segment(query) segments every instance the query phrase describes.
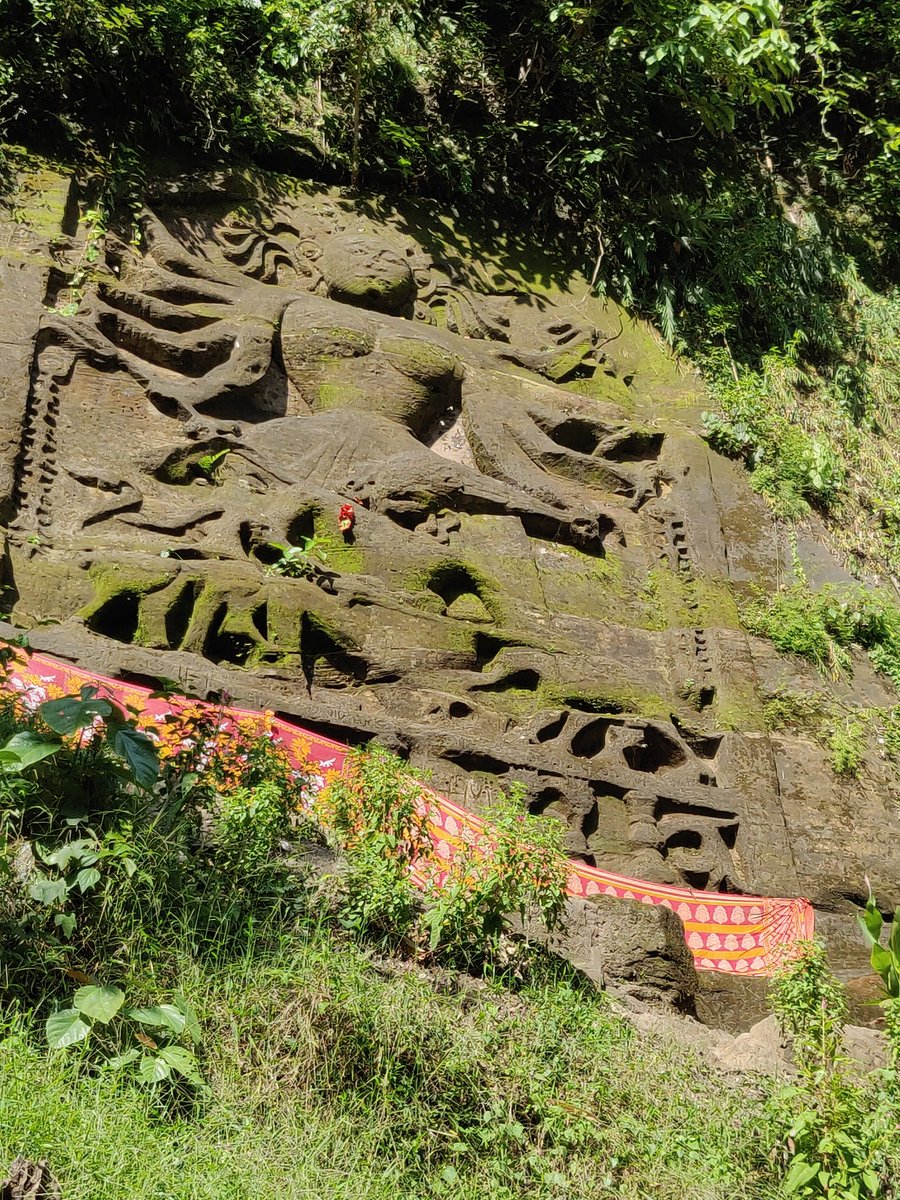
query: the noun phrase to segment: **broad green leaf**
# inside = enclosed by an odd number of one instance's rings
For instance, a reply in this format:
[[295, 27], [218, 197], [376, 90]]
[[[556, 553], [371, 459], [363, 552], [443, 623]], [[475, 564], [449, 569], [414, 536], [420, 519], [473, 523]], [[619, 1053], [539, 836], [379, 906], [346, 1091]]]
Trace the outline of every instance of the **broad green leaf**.
[[49, 879], [43, 878], [30, 885], [28, 891], [30, 897], [40, 904], [51, 905], [64, 902], [67, 894], [67, 887], [64, 879]]
[[93, 1020], [106, 1024], [114, 1017], [125, 1002], [125, 994], [116, 986], [98, 986], [90, 985], [77, 989], [73, 1001], [75, 1008]]
[[105, 1065], [108, 1069], [119, 1070], [133, 1063], [139, 1059], [141, 1055], [141, 1051], [137, 1048], [133, 1048], [121, 1055], [112, 1057], [108, 1059]]
[[878, 1195], [880, 1188], [880, 1181], [878, 1175], [870, 1169], [864, 1169], [862, 1173], [863, 1183], [872, 1195]]
[[165, 1016], [159, 1007], [144, 1007], [142, 1008], [130, 1008], [126, 1010], [125, 1015], [140, 1024], [155, 1028], [162, 1028], [167, 1027], [167, 1021]]
[[32, 731], [24, 730], [12, 736], [2, 747], [2, 766], [5, 771], [14, 772], [25, 770], [30, 766], [56, 753], [62, 745], [59, 739], [44, 737]]
[[71, 937], [76, 925], [76, 918], [74, 914], [70, 913], [58, 913], [54, 915], [54, 923], [61, 931], [64, 937], [69, 938]]
[[156, 1084], [170, 1077], [172, 1068], [161, 1056], [143, 1055], [138, 1065], [138, 1072], [142, 1080], [149, 1084]]
[[85, 867], [76, 875], [74, 883], [79, 889], [82, 894], [94, 887], [102, 878], [100, 871], [93, 867]]
[[50, 850], [41, 845], [36, 845], [36, 851], [41, 860], [49, 865], [56, 865], [64, 874], [74, 859], [84, 865], [90, 865], [97, 860], [96, 841], [92, 838], [82, 838], [67, 842]]
[[793, 1193], [816, 1176], [819, 1170], [819, 1163], [809, 1163], [802, 1156], [794, 1159], [784, 1181], [783, 1188], [786, 1194]]
[[85, 699], [71, 696], [55, 700], [47, 701], [40, 705], [38, 711], [41, 718], [54, 732], [63, 736], [69, 735], [92, 724], [97, 717], [108, 718], [114, 710], [108, 701], [91, 697]]
[[163, 1004], [159, 1006], [166, 1017], [168, 1026], [174, 1033], [179, 1034], [185, 1030], [186, 1020], [185, 1014], [179, 1008], [174, 1005], [168, 1004]]
[[900, 906], [895, 911], [891, 925], [891, 929], [888, 944], [896, 963], [900, 966]]
[[59, 1011], [48, 1018], [45, 1029], [48, 1044], [51, 1049], [62, 1049], [84, 1040], [90, 1033], [90, 1025], [84, 1021], [80, 1012], [74, 1008]]
[[184, 1019], [184, 1031], [194, 1045], [199, 1044], [202, 1035], [198, 1019], [194, 1010], [181, 993], [176, 993], [174, 999], [177, 1007]]
[[153, 1028], [166, 1029], [176, 1034], [180, 1034], [183, 1030], [185, 1025], [185, 1018], [177, 1009], [170, 1005], [162, 1005], [142, 1008], [127, 1009], [126, 1015], [138, 1023]]
[[199, 1087], [203, 1085], [204, 1081], [200, 1072], [195, 1055], [185, 1048], [178, 1046], [168, 1046], [160, 1050], [159, 1057], [175, 1072]]
[[893, 965], [893, 960], [890, 951], [876, 942], [871, 948], [870, 961], [872, 967], [883, 979], [887, 984], [887, 977]]
[[858, 920], [864, 934], [870, 945], [879, 941], [883, 924], [883, 920], [879, 911], [875, 905], [873, 898], [870, 896], [863, 913], [858, 915]]
[[156, 746], [148, 735], [130, 725], [117, 723], [111, 727], [113, 749], [127, 764], [135, 782], [142, 788], [149, 790], [153, 787], [157, 780], [159, 772], [159, 760]]

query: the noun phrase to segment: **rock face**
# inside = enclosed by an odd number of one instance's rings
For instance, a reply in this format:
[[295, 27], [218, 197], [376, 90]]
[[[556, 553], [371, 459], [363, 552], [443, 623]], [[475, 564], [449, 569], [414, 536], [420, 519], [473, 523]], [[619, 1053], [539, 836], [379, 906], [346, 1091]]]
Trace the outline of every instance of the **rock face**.
[[6, 1180], [0, 1183], [0, 1200], [60, 1200], [61, 1193], [45, 1159], [35, 1162], [22, 1158], [18, 1158], [12, 1163]]
[[527, 936], [568, 961], [597, 985], [638, 1001], [663, 1002], [688, 1013], [693, 1013], [698, 981], [691, 954], [685, 942], [683, 926], [675, 914], [667, 908], [604, 897], [588, 900], [570, 897], [561, 930], [548, 935], [536, 920], [525, 922]]
[[[479, 242], [425, 212], [347, 199], [290, 182], [227, 177], [159, 184], [141, 219], [142, 250], [108, 238], [82, 295], [64, 289], [88, 249], [67, 181], [50, 175], [25, 183], [17, 218], [3, 226], [1, 379], [6, 381], [0, 447], [0, 511], [7, 526], [4, 608], [22, 625], [56, 621], [34, 644], [103, 669], [179, 678], [200, 695], [220, 688], [349, 739], [378, 735], [432, 771], [436, 786], [475, 808], [482, 790], [513, 779], [526, 782], [532, 812], [562, 818], [572, 855], [644, 878], [711, 889], [806, 895], [833, 909], [861, 896], [866, 872], [886, 904], [900, 899], [900, 856], [894, 795], [874, 754], [858, 784], [838, 782], [814, 742], [765, 732], [763, 700], [777, 688], [820, 689], [821, 680], [741, 631], [735, 602], [751, 583], [772, 588], [790, 559], [768, 511], [733, 464], [710, 452], [695, 431], [702, 398], [643, 330], [591, 297], [584, 281], [534, 253]], [[882, 682], [860, 661], [854, 681], [833, 687], [872, 705], [893, 702]], [[330, 543], [299, 579], [278, 574], [279, 546], [320, 546]], [[349, 503], [356, 513], [352, 531], [338, 533], [338, 511]], [[841, 577], [811, 539], [808, 559]]]

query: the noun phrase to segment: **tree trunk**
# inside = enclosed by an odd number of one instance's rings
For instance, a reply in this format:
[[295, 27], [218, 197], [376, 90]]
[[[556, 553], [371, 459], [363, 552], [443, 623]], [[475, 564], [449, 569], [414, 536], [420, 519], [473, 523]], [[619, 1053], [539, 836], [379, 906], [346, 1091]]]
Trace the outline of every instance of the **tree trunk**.
[[355, 62], [352, 126], [351, 173], [351, 186], [356, 190], [359, 180], [361, 108], [362, 90], [362, 75], [364, 59], [364, 38], [362, 29], [358, 27]]
[[353, 91], [351, 170], [351, 185], [355, 190], [359, 184], [360, 162], [361, 108], [363, 85], [363, 75], [366, 57], [367, 41], [375, 18], [369, 0], [358, 0], [356, 30], [355, 57]]

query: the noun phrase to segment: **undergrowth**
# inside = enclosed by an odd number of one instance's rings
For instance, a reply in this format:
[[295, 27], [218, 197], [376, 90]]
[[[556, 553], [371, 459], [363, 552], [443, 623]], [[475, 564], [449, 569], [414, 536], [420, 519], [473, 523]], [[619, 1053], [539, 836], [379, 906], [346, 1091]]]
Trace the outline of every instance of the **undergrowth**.
[[895, 398], [900, 380], [900, 295], [895, 288], [881, 293], [866, 284], [850, 264], [840, 277], [836, 324], [820, 341], [799, 329], [749, 362], [735, 362], [726, 349], [707, 344], [692, 351], [709, 386], [714, 408], [702, 416], [706, 434], [713, 448], [747, 463], [751, 485], [768, 499], [777, 517], [791, 521], [805, 518], [813, 508], [823, 516], [833, 545], [854, 571], [888, 580], [900, 572], [900, 457]]
[[889, 596], [864, 588], [848, 589], [827, 586], [816, 592], [811, 591], [805, 579], [801, 578], [794, 584], [769, 595], [761, 595], [744, 607], [741, 618], [749, 632], [769, 638], [779, 650], [805, 658], [825, 674], [836, 675], [852, 668], [851, 648], [866, 652], [874, 667], [900, 689], [900, 610]]
[[[779, 1152], [786, 1168], [784, 1194], [827, 1200], [864, 1200], [895, 1195], [900, 1145], [900, 1095], [893, 1066], [862, 1079], [844, 1050], [843, 1035], [846, 1012], [846, 995], [828, 966], [823, 944], [816, 942], [803, 946], [801, 955], [782, 969], [773, 982], [772, 1006], [783, 1033], [790, 1041], [798, 1078], [773, 1097], [770, 1103], [787, 1129]], [[896, 1051], [892, 1033], [889, 1045], [892, 1061]]]
[[[814, 593], [794, 553], [795, 582], [768, 594], [761, 591], [741, 611], [742, 622], [749, 633], [768, 638], [783, 653], [795, 655], [812, 663], [822, 676], [830, 679], [852, 674], [854, 650], [866, 653], [873, 667], [885, 677], [895, 689], [900, 690], [900, 609], [888, 594], [859, 586], [853, 588], [826, 586]], [[861, 769], [870, 739], [874, 739], [884, 758], [892, 762], [900, 761], [900, 706], [880, 707], [840, 704], [833, 696], [787, 689], [773, 693], [765, 703], [765, 718], [768, 729], [794, 729], [810, 733], [828, 749], [835, 773], [854, 778]]]
[[[153, 788], [142, 787], [96, 725], [24, 767], [15, 757], [34, 750], [50, 708], [0, 704], [0, 807], [5, 835], [0, 886], [0, 1164], [19, 1155], [48, 1158], [68, 1200], [132, 1200], [155, 1193], [179, 1200], [316, 1197], [416, 1200], [557, 1200], [575, 1194], [658, 1200], [774, 1200], [790, 1162], [789, 1139], [810, 1098], [779, 1099], [766, 1079], [753, 1086], [721, 1075], [686, 1048], [643, 1036], [574, 970], [534, 947], [509, 961], [509, 913], [559, 921], [565, 880], [557, 828], [525, 819], [516, 793], [501, 798], [488, 827], [463, 844], [440, 890], [441, 860], [428, 860], [419, 782], [385, 749], [359, 752], [310, 817], [312, 775], [292, 768], [263, 717], [229, 726], [214, 709], [175, 703], [176, 715], [158, 739], [159, 774]], [[326, 839], [337, 850], [332, 892], [302, 864]], [[890, 1093], [855, 1091], [868, 1120], [880, 1119]], [[887, 1180], [891, 1151], [877, 1142], [871, 1169]], [[802, 1011], [801, 998], [785, 995], [779, 1013]], [[413, 894], [410, 867], [422, 886]]]
[[612, 1013], [603, 997], [584, 990], [563, 970], [512, 994], [499, 986], [471, 989], [393, 961], [373, 958], [361, 947], [306, 919], [289, 932], [260, 925], [237, 953], [204, 962], [172, 931], [172, 975], [199, 1017], [208, 1092], [190, 1111], [161, 1113], [151, 1096], [107, 1071], [87, 1072], [78, 1058], [46, 1054], [34, 1025], [24, 1016], [8, 1015], [0, 1036], [0, 1162], [19, 1153], [48, 1156], [65, 1187], [66, 1200], [123, 1200], [154, 1193], [180, 1200], [247, 1196], [309, 1197], [562, 1197], [571, 1193], [680, 1200], [686, 1193], [701, 1199], [774, 1196], [773, 1171], [764, 1151], [774, 1137], [767, 1114], [687, 1052], [652, 1045]]

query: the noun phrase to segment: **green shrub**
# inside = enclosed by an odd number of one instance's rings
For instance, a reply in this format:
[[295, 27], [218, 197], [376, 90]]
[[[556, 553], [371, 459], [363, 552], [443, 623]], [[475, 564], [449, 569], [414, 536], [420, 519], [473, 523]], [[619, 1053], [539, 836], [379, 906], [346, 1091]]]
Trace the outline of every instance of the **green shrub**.
[[798, 1083], [782, 1090], [773, 1101], [777, 1118], [787, 1129], [781, 1150], [786, 1172], [783, 1187], [786, 1194], [825, 1200], [873, 1198], [883, 1196], [898, 1165], [893, 1096], [877, 1077], [861, 1081], [853, 1077], [841, 1046], [847, 1005], [843, 989], [830, 971], [822, 943], [807, 944], [800, 956], [783, 967], [772, 983], [771, 1003], [783, 1032], [791, 1039], [793, 1059], [799, 1075]]
[[823, 715], [823, 700], [818, 694], [792, 689], [779, 689], [766, 698], [764, 706], [764, 717], [767, 729], [774, 731], [789, 728], [811, 729], [815, 730], [819, 728]]
[[[11, 996], [38, 1001], [59, 996], [64, 970], [76, 962], [81, 971], [107, 978], [110, 962], [118, 963], [116, 982], [140, 991], [152, 981], [152, 958], [163, 925], [175, 919], [194, 928], [197, 945], [223, 945], [253, 918], [277, 907], [295, 911], [302, 898], [277, 843], [290, 832], [304, 783], [260, 725], [230, 730], [223, 740], [219, 713], [190, 707], [184, 726], [160, 738], [166, 762], [151, 791], [138, 785], [135, 774], [157, 769], [157, 750], [147, 736], [116, 715], [114, 707], [89, 690], [81, 695], [43, 704], [32, 715], [0, 703], [0, 736], [6, 733], [7, 756], [0, 773], [0, 938], [3, 947], [0, 987]], [[30, 754], [35, 746], [42, 751], [32, 762], [23, 761], [23, 747]], [[98, 720], [103, 722], [85, 739], [82, 729]], [[183, 733], [194, 734], [176, 751]]]
[[556, 821], [531, 821], [524, 807], [524, 786], [515, 786], [497, 796], [484, 810], [485, 833], [469, 832], [448, 863], [435, 857], [420, 784], [403, 761], [375, 744], [370, 750], [352, 752], [349, 771], [328, 786], [318, 806], [326, 826], [347, 860], [347, 869], [341, 876], [341, 918], [349, 929], [396, 945], [404, 940], [445, 960], [475, 965], [496, 958], [501, 934], [509, 928], [509, 918], [535, 916], [550, 930], [559, 922], [565, 905], [567, 869], [562, 847], [563, 828]]
[[420, 901], [411, 875], [414, 866], [428, 854], [431, 846], [422, 804], [422, 785], [400, 759], [376, 743], [368, 751], [356, 750], [350, 753], [344, 773], [329, 785], [321, 797], [318, 810], [329, 834], [346, 856], [348, 869], [341, 881], [341, 913], [344, 924], [359, 933], [396, 944], [397, 940], [413, 935]]
[[884, 923], [874, 896], [870, 890], [864, 912], [859, 917], [860, 925], [871, 951], [870, 955], [872, 968], [880, 976], [887, 998], [891, 1000], [900, 1000], [900, 906], [895, 910], [887, 946], [882, 945], [880, 941]]
[[783, 415], [773, 397], [803, 384], [807, 379], [799, 363], [797, 342], [793, 342], [784, 353], [771, 352], [764, 356], [759, 373], [746, 367], [738, 371], [711, 352], [705, 359], [709, 382], [721, 411], [703, 413], [702, 418], [707, 439], [714, 448], [730, 456], [743, 459], [751, 471], [751, 486], [769, 499], [776, 514], [791, 521], [807, 514], [811, 504], [825, 510], [834, 506], [844, 488], [846, 469], [839, 455], [826, 437], [807, 433], [799, 424]]
[[292, 817], [291, 794], [273, 780], [264, 780], [254, 785], [230, 789], [219, 796], [214, 815], [214, 839], [218, 865], [235, 876], [252, 878], [269, 869], [279, 850], [280, 844], [292, 832]]
[[51, 1050], [67, 1050], [77, 1045], [83, 1050], [89, 1042], [92, 1059], [111, 1071], [127, 1071], [142, 1083], [156, 1089], [161, 1085], [176, 1086], [184, 1082], [198, 1088], [204, 1086], [194, 1049], [200, 1043], [200, 1030], [194, 1012], [183, 998], [177, 996], [174, 1003], [140, 1007], [126, 1005], [124, 992], [116, 987], [87, 983], [75, 992], [71, 1007], [57, 1010], [48, 1017], [45, 1026], [45, 1036]]
[[833, 728], [828, 740], [828, 747], [830, 751], [832, 768], [839, 775], [856, 777], [863, 761], [866, 745], [867, 722], [853, 716], [849, 716]]
[[485, 835], [472, 841], [454, 855], [444, 880], [430, 892], [424, 923], [430, 932], [429, 947], [456, 961], [479, 962], [496, 954], [501, 934], [507, 929], [510, 915], [516, 915], [522, 923], [535, 916], [547, 931], [553, 930], [561, 920], [566, 900], [567, 864], [563, 849], [563, 825], [552, 819], [536, 821], [527, 816], [524, 785], [514, 785], [502, 791], [484, 809]]
[[890, 598], [881, 593], [861, 588], [842, 590], [829, 586], [816, 593], [809, 591], [805, 578], [793, 585], [782, 588], [772, 595], [760, 595], [743, 609], [742, 618], [749, 632], [769, 638], [778, 649], [807, 659], [823, 672], [834, 674], [851, 669], [849, 649], [854, 646], [866, 651], [874, 666], [889, 678], [896, 687], [900, 687], [900, 611]]

